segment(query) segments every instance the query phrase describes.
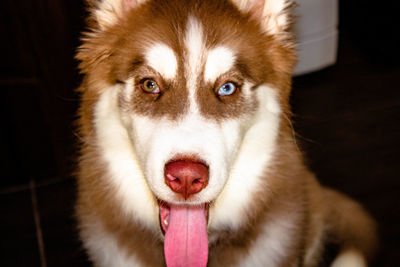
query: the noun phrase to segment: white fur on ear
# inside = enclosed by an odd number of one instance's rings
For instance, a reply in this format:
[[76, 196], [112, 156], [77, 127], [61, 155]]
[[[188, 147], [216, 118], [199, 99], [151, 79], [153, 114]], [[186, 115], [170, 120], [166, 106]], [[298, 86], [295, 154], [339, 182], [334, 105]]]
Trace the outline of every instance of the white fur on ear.
[[265, 31], [270, 34], [284, 34], [291, 22], [290, 17], [290, 12], [289, 7], [293, 4], [293, 0], [231, 0], [241, 11], [246, 12], [250, 12], [253, 18], [259, 20]]
[[98, 24], [101, 29], [114, 25], [118, 20], [120, 18], [128, 11], [136, 7], [147, 0], [90, 0], [93, 4], [93, 15]]

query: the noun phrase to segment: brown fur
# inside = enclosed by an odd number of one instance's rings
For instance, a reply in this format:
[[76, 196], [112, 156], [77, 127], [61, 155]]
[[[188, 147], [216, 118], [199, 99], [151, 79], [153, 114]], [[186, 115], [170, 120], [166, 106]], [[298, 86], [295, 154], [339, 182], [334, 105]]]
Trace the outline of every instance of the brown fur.
[[[133, 76], [137, 82], [145, 78], [151, 78], [157, 81], [161, 87], [161, 96], [143, 93], [139, 90], [135, 90], [131, 107], [134, 112], [155, 117], [169, 115], [170, 119], [175, 119], [180, 115], [185, 114], [187, 98], [186, 79], [184, 75], [183, 67], [185, 60], [185, 51], [180, 33], [184, 31], [188, 19], [185, 14], [189, 13], [198, 18], [206, 18], [201, 21], [206, 31], [206, 47], [212, 47], [216, 44], [229, 46], [238, 52], [238, 58], [236, 66], [238, 79], [234, 81], [241, 85], [241, 79], [246, 78], [257, 85], [267, 83], [281, 89], [282, 102], [286, 103], [289, 95], [290, 81], [290, 73], [295, 61], [294, 55], [289, 42], [284, 45], [272, 36], [262, 34], [259, 26], [255, 20], [249, 20], [249, 15], [242, 14], [234, 8], [232, 4], [224, 1], [202, 2], [192, 5], [187, 2], [169, 1], [157, 3], [163, 7], [155, 9], [150, 5], [145, 4], [133, 12], [127, 14], [126, 18], [117, 25], [104, 32], [98, 32], [94, 30], [84, 40], [77, 57], [82, 62], [80, 66], [82, 72], [88, 74], [88, 78], [93, 84], [102, 83], [88, 88], [102, 87], [106, 84], [114, 84]], [[201, 113], [206, 116], [217, 118], [221, 116], [236, 117], [243, 114], [249, 106], [241, 96], [215, 98], [215, 94], [219, 86], [227, 81], [221, 81], [215, 84], [204, 84], [200, 76], [198, 83], [202, 88], [198, 96]], [[153, 70], [145, 66], [143, 60], [143, 52], [147, 46], [156, 41], [162, 42], [172, 47], [178, 58], [178, 69], [179, 77], [174, 81], [165, 81]], [[147, 18], [157, 18], [150, 26], [142, 24]], [[208, 10], [216, 10], [213, 16], [208, 15]], [[227, 18], [221, 24], [221, 17]], [[237, 28], [234, 32], [226, 29]], [[178, 98], [182, 101], [173, 101]], [[227, 100], [229, 104], [224, 105]]]
[[324, 211], [325, 218], [330, 218], [326, 222], [328, 230], [327, 242], [328, 241], [339, 244], [342, 251], [354, 249], [362, 252], [370, 262], [373, 258], [374, 254], [377, 248], [378, 242], [376, 235], [376, 225], [362, 206], [358, 203], [344, 195], [328, 188], [323, 188], [323, 202], [327, 204]]
[[[131, 103], [121, 103], [124, 107], [142, 115], [165, 116], [174, 120], [186, 112], [188, 94], [183, 68], [185, 57], [181, 34], [186, 24], [188, 10], [202, 22], [206, 31], [206, 45], [224, 44], [239, 51], [235, 73], [238, 78], [234, 81], [240, 85], [243, 78], [249, 79], [257, 85], [267, 83], [279, 89], [278, 94], [283, 110], [279, 139], [279, 152], [275, 155], [272, 169], [265, 173], [264, 186], [253, 197], [252, 205], [248, 210], [246, 226], [239, 231], [233, 232], [229, 230], [209, 233], [210, 238], [217, 241], [210, 245], [209, 266], [233, 266], [247, 253], [261, 226], [275, 216], [296, 213], [296, 228], [292, 235], [292, 245], [288, 249], [286, 258], [277, 266], [314, 266], [319, 262], [324, 243], [314, 246], [315, 237], [343, 245], [343, 249], [358, 249], [370, 259], [373, 255], [376, 238], [373, 222], [357, 203], [338, 193], [320, 186], [304, 165], [295, 143], [289, 121], [290, 113], [289, 103], [291, 70], [296, 61], [290, 36], [284, 40], [261, 32], [260, 26], [249, 14], [240, 12], [228, 1], [171, 1], [150, 1], [129, 12], [118, 24], [102, 31], [92, 16], [88, 21], [91, 32], [85, 35], [77, 57], [81, 61], [80, 68], [85, 77], [81, 87], [82, 103], [79, 114], [79, 121], [82, 144], [78, 182], [79, 192], [77, 211], [83, 236], [94, 220], [100, 219], [108, 232], [116, 236], [120, 247], [135, 255], [144, 266], [163, 266], [162, 239], [161, 232], [152, 232], [124, 216], [112, 189], [106, 182], [107, 169], [98, 152], [93, 124], [94, 106], [102, 90], [134, 76], [136, 82], [146, 78], [154, 78], [161, 87], [162, 96], [147, 94], [139, 90], [134, 90]], [[239, 94], [229, 98], [215, 98], [215, 92], [224, 80], [209, 84], [199, 80], [200, 90], [197, 96], [202, 114], [217, 120], [253, 112], [258, 103], [248, 103]], [[142, 53], [147, 44], [157, 40], [161, 41], [172, 47], [178, 58], [179, 78], [174, 81], [163, 80], [160, 75], [144, 64]], [[145, 22], [152, 19], [151, 27]], [[91, 7], [95, 1], [90, 1]], [[209, 14], [212, 9], [215, 13]]]

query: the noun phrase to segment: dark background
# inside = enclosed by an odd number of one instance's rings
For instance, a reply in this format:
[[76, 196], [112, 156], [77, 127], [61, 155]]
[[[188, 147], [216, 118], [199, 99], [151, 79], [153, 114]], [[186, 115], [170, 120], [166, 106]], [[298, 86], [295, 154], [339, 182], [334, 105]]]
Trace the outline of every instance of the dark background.
[[[3, 0], [0, 15], [1, 50], [0, 89], [2, 93], [1, 118], [1, 131], [0, 228], [0, 266], [90, 266], [78, 241], [73, 214], [73, 205], [75, 197], [75, 182], [71, 174], [74, 168], [75, 139], [73, 122], [78, 104], [75, 88], [79, 85], [80, 77], [77, 71], [77, 63], [73, 58], [74, 52], [79, 43], [79, 32], [83, 30], [85, 12], [81, 1], [41, 0], [30, 1], [16, 0]], [[400, 240], [400, 176], [399, 152], [400, 144], [400, 72], [398, 7], [391, 1], [371, 1], [341, 0], [340, 5], [340, 37], [337, 64], [324, 70], [295, 78], [293, 94], [291, 99], [294, 113], [294, 125], [299, 143], [308, 159], [307, 163], [318, 176], [322, 184], [341, 190], [364, 204], [380, 224], [381, 250], [375, 266], [399, 266]]]

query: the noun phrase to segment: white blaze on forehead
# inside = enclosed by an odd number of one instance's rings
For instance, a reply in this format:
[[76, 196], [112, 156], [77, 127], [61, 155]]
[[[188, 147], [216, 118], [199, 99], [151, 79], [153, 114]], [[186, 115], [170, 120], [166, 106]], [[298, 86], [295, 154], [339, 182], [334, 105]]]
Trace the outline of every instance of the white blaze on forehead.
[[232, 50], [226, 47], [221, 46], [213, 49], [208, 53], [205, 68], [204, 77], [205, 81], [212, 82], [216, 80], [219, 76], [228, 71], [232, 68], [235, 62], [236, 57]]
[[166, 45], [161, 43], [157, 43], [152, 46], [146, 51], [145, 55], [146, 63], [155, 70], [161, 74], [164, 78], [168, 79], [172, 79], [175, 77], [177, 70], [177, 60], [174, 52], [171, 48]]
[[195, 92], [198, 86], [197, 79], [202, 70], [204, 54], [205, 50], [203, 34], [203, 29], [202, 25], [198, 20], [193, 17], [189, 17], [188, 22], [186, 27], [185, 40], [184, 40], [186, 48], [187, 53], [185, 59], [185, 71], [187, 82], [187, 86], [189, 94], [190, 108], [191, 111], [194, 112], [198, 109], [195, 100]]
[[185, 43], [188, 54], [186, 60], [188, 68], [189, 74], [196, 75], [201, 69], [202, 58], [204, 53], [203, 32], [203, 28], [201, 24], [198, 20], [193, 17], [189, 17], [187, 25], [185, 39]]

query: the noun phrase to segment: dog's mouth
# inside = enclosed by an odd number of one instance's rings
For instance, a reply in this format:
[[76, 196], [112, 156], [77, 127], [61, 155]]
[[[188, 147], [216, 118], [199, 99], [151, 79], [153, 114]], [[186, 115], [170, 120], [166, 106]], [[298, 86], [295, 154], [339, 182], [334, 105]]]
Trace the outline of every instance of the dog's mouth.
[[208, 258], [208, 238], [207, 231], [208, 211], [209, 207], [208, 204], [203, 204], [194, 206], [188, 205], [175, 205], [159, 201], [159, 211], [161, 228], [165, 236], [164, 245], [164, 252], [167, 266], [187, 266], [202, 267], [206, 266]]

